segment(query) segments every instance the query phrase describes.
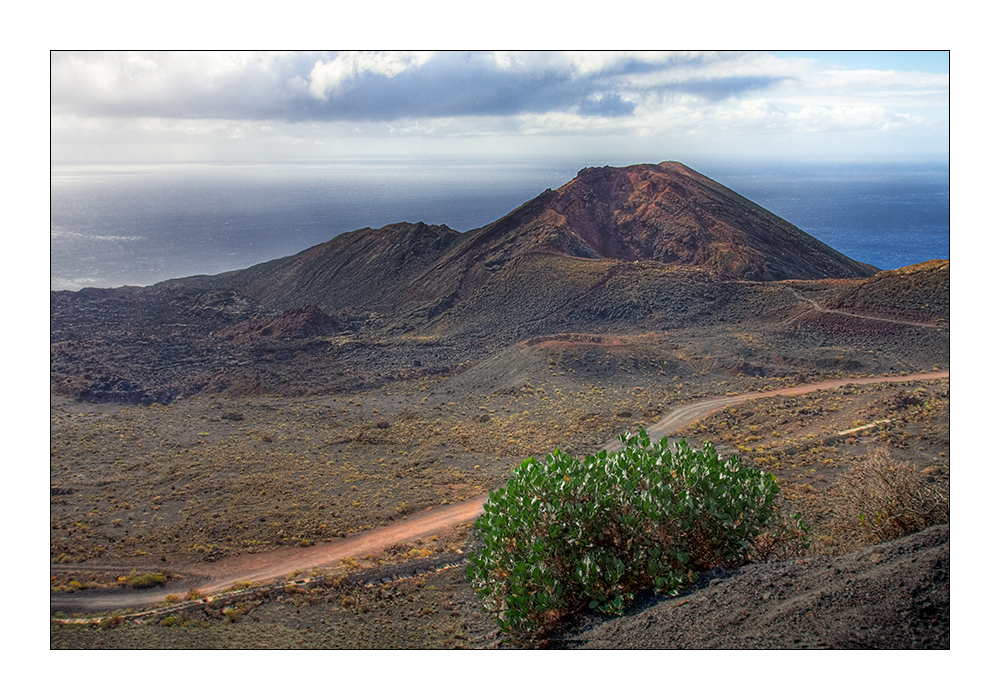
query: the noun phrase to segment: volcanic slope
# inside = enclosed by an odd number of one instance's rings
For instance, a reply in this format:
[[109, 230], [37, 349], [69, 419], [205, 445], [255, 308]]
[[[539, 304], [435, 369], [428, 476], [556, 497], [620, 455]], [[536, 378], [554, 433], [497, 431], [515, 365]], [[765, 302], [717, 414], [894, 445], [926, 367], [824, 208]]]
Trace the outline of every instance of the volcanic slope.
[[631, 334], [773, 319], [777, 324], [801, 302], [777, 284], [783, 280], [848, 280], [854, 285], [877, 271], [850, 259], [728, 189], [676, 162], [620, 168], [587, 168], [558, 190], [545, 192], [492, 224], [463, 234], [445, 226], [402, 223], [350, 232], [295, 255], [234, 272], [172, 280], [145, 288], [52, 293], [52, 380], [57, 392], [149, 403], [203, 391], [233, 395], [292, 394], [355, 390], [421, 374], [449, 374], [531, 337], [573, 332]]
[[399, 223], [376, 230], [364, 229], [344, 234], [300, 254], [233, 273], [183, 282], [232, 289], [277, 311], [313, 303], [328, 313], [352, 309], [429, 319], [482, 290], [494, 275], [528, 254], [541, 254], [590, 260], [649, 261], [700, 269], [716, 278], [759, 280], [869, 277], [877, 269], [849, 259], [794, 226], [708, 178], [679, 163], [582, 169], [576, 178], [555, 191], [548, 190], [494, 223], [462, 234], [445, 226]]
[[855, 312], [879, 314], [890, 313], [897, 317], [901, 317], [920, 322], [946, 322], [950, 313], [950, 264], [948, 260], [932, 260], [923, 263], [881, 272], [859, 285], [844, 289], [825, 302], [828, 308]]

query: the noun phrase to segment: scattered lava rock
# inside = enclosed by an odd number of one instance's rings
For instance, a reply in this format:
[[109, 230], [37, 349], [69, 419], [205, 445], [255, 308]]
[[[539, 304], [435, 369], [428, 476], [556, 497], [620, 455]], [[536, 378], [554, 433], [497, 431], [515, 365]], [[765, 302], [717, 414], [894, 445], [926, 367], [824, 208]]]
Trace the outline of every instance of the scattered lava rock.
[[181, 394], [177, 390], [168, 388], [151, 393], [125, 379], [111, 376], [103, 376], [88, 387], [79, 392], [77, 396], [77, 400], [93, 403], [117, 403], [150, 406], [154, 403], [168, 404]]
[[219, 331], [220, 338], [246, 344], [252, 344], [283, 339], [298, 339], [331, 334], [339, 332], [342, 328], [339, 322], [314, 305], [308, 304], [299, 308], [286, 310], [274, 316], [243, 322]]

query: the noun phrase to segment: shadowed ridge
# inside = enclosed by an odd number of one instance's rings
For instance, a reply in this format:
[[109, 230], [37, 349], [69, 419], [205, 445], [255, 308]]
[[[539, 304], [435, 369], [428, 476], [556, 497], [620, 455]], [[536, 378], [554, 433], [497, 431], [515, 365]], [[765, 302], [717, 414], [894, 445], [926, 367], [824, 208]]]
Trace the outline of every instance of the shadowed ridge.
[[331, 313], [367, 310], [396, 314], [435, 299], [414, 299], [409, 289], [455, 242], [461, 234], [446, 226], [403, 222], [376, 229], [366, 228], [346, 233], [292, 256], [225, 275], [224, 282], [268, 307], [275, 309], [295, 308], [310, 304]]

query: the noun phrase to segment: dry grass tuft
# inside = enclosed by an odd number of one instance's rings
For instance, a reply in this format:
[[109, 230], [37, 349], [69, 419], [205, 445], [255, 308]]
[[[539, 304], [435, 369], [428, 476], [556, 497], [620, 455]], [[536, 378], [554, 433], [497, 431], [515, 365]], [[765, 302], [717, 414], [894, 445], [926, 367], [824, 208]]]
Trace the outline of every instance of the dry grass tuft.
[[879, 446], [868, 453], [860, 463], [845, 474], [842, 489], [845, 496], [842, 515], [845, 520], [852, 520], [866, 541], [878, 542], [899, 538], [919, 531], [936, 524], [948, 523], [950, 514], [948, 487], [938, 482], [929, 480], [916, 471], [910, 463], [894, 460], [886, 446]]

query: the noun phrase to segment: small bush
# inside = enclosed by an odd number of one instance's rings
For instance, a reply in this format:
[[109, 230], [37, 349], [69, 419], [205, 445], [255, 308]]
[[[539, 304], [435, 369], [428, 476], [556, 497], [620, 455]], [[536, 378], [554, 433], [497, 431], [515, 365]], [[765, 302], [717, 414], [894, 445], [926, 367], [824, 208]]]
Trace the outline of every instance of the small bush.
[[101, 619], [99, 624], [101, 629], [112, 629], [121, 625], [125, 619], [120, 615], [111, 615]]
[[211, 628], [211, 623], [206, 620], [184, 619], [179, 625], [186, 628]]
[[135, 574], [134, 569], [131, 574], [126, 576], [121, 576], [117, 578], [118, 585], [140, 589], [149, 588], [166, 584], [167, 579], [166, 575], [162, 573], [155, 573]]
[[791, 523], [775, 524], [777, 484], [772, 475], [742, 466], [737, 456], [723, 461], [710, 444], [697, 451], [681, 441], [672, 452], [665, 438], [653, 445], [644, 430], [638, 435], [620, 437], [623, 447], [618, 453], [587, 456], [582, 462], [557, 450], [540, 462], [530, 458], [515, 469], [506, 486], [491, 494], [475, 527], [483, 546], [472, 558], [466, 575], [502, 630], [517, 639], [537, 635], [564, 614], [588, 607], [619, 615], [637, 592], [647, 590], [673, 595], [692, 582], [696, 572], [722, 566], [741, 565], [759, 554], [758, 544], [771, 551], [807, 546], [804, 529], [796, 517]]
[[948, 522], [950, 514], [949, 497], [946, 486], [923, 478], [909, 463], [895, 461], [886, 446], [880, 446], [868, 453], [860, 463], [845, 474], [843, 485], [847, 511], [866, 541], [879, 542], [906, 536], [936, 524]]

